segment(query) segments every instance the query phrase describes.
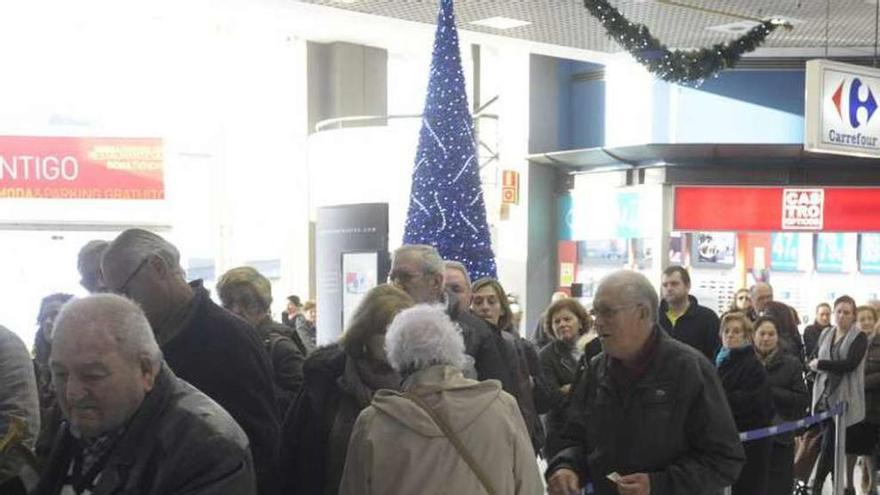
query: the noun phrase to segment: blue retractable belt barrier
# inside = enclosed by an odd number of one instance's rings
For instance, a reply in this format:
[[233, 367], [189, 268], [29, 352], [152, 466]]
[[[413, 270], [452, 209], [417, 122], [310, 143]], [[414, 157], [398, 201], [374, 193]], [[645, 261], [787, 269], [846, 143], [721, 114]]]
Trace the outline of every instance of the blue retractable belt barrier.
[[[762, 428], [739, 433], [741, 442], [751, 441], [763, 438], [774, 436], [807, 427], [839, 415], [843, 413], [845, 409], [844, 403], [838, 403], [829, 410], [821, 413], [809, 416], [799, 420], [780, 424], [775, 426]], [[594, 493], [594, 489], [592, 484], [588, 483], [581, 492], [585, 495], [590, 495]]]
[[797, 430], [801, 428], [807, 427], [843, 413], [844, 407], [844, 403], [838, 403], [829, 410], [818, 414], [806, 417], [800, 420], [784, 423], [774, 426], [752, 430], [740, 433], [740, 440], [745, 442], [777, 435]]

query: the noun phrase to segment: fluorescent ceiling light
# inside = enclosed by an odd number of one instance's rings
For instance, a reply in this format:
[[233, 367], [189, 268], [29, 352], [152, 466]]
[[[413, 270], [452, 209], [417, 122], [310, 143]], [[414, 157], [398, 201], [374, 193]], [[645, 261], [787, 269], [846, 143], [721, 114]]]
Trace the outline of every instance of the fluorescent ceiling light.
[[478, 25], [502, 30], [525, 26], [530, 24], [532, 22], [499, 16], [493, 17], [470, 22], [470, 24]]

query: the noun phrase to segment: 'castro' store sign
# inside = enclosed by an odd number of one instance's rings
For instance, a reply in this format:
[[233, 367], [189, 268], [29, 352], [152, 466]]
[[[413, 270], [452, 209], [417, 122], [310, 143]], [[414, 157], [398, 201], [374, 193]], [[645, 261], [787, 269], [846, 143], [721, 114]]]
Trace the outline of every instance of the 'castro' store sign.
[[809, 151], [869, 157], [880, 157], [880, 113], [877, 108], [880, 103], [880, 70], [824, 60], [807, 61], [806, 73], [805, 136], [805, 149]]

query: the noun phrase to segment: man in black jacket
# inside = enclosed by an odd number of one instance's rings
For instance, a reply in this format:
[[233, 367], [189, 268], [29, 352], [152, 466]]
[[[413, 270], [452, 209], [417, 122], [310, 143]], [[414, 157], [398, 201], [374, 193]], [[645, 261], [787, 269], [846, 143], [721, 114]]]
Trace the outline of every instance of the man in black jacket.
[[550, 495], [574, 494], [588, 481], [592, 481], [596, 495], [631, 494], [714, 493], [736, 481], [744, 461], [743, 449], [720, 382], [713, 365], [690, 347], [670, 338], [656, 325], [658, 302], [656, 293], [648, 280], [638, 273], [622, 270], [609, 275], [600, 283], [593, 301], [595, 324], [604, 352], [593, 359], [578, 381], [571, 402], [561, 444], [564, 448], [550, 461], [547, 473]]
[[478, 380], [497, 379], [501, 382], [504, 390], [516, 396], [516, 383], [509, 363], [505, 362], [498, 347], [491, 329], [482, 320], [471, 313], [468, 309], [470, 302], [470, 279], [463, 265], [452, 262], [444, 262], [435, 247], [424, 245], [405, 245], [395, 251], [389, 281], [406, 292], [418, 303], [444, 303], [450, 317], [462, 330], [466, 353], [474, 359], [474, 365]]
[[257, 331], [243, 320], [215, 304], [199, 280], [188, 285], [179, 262], [179, 251], [159, 235], [140, 229], [129, 229], [120, 234], [109, 246], [102, 260], [102, 270], [107, 289], [136, 301], [143, 309], [166, 360], [172, 371], [219, 403], [238, 423], [248, 436], [253, 454], [259, 494], [277, 494], [280, 426], [269, 358]]
[[672, 337], [689, 345], [698, 350], [712, 362], [721, 346], [719, 334], [719, 318], [711, 309], [699, 305], [697, 299], [689, 294], [691, 283], [687, 270], [681, 266], [673, 265], [664, 270], [661, 281], [663, 300], [660, 306], [658, 317], [659, 324]]
[[225, 495], [252, 495], [256, 493], [253, 466], [246, 435], [227, 412], [204, 394], [174, 375], [165, 363], [147, 320], [141, 310], [132, 302], [116, 295], [101, 294], [70, 302], [59, 314], [50, 361], [54, 384], [65, 421], [34, 494], [53, 495], [69, 493], [158, 495], [162, 494]]

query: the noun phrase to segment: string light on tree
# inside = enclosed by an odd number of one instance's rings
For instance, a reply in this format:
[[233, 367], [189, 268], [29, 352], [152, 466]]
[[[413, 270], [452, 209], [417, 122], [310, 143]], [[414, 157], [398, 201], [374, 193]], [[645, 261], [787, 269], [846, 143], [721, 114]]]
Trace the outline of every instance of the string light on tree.
[[481, 185], [472, 118], [467, 101], [452, 0], [441, 0], [432, 58], [428, 89], [413, 173], [409, 207], [402, 241], [407, 244], [433, 244], [444, 259], [461, 261], [467, 267], [472, 278], [496, 277], [496, 265], [491, 243]]

